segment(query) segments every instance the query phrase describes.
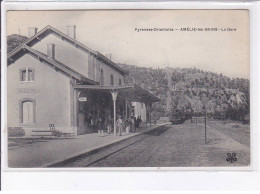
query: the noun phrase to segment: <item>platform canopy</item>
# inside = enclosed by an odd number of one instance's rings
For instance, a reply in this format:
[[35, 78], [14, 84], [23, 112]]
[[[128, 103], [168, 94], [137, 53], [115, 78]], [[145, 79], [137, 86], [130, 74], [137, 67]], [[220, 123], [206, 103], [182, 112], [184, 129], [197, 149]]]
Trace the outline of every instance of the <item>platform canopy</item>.
[[131, 84], [127, 85], [113, 86], [93, 85], [75, 85], [74, 88], [77, 89], [97, 91], [104, 92], [118, 92], [118, 96], [121, 97], [126, 98], [134, 102], [152, 103], [155, 102], [160, 101], [160, 99], [159, 98], [140, 87], [135, 84]]

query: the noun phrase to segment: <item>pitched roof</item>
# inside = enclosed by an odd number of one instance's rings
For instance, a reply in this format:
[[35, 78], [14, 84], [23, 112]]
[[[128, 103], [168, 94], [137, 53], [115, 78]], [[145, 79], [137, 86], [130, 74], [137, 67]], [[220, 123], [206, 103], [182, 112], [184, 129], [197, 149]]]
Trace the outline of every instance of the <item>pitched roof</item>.
[[89, 84], [94, 84], [92, 85], [99, 84], [99, 83], [88, 78], [74, 70], [62, 63], [56, 60], [50, 58], [44, 54], [36, 50], [31, 48], [26, 45], [22, 45], [17, 49], [15, 51], [8, 54], [8, 64], [11, 64], [14, 60], [13, 58], [17, 57], [19, 58], [21, 56], [20, 53], [24, 54], [26, 51], [34, 57], [41, 61], [43, 61], [51, 65], [57, 69], [70, 76], [74, 78], [79, 81], [83, 81], [88, 83]]
[[40, 40], [44, 38], [50, 34], [54, 34], [55, 35], [63, 40], [65, 40], [69, 43], [74, 45], [75, 47], [80, 49], [93, 55], [102, 61], [116, 70], [123, 74], [127, 74], [128, 76], [128, 71], [125, 70], [115, 63], [97, 51], [95, 51], [81, 43], [72, 38], [56, 29], [49, 25], [48, 25], [36, 34], [23, 43], [20, 47], [18, 47], [9, 53], [8, 52], [8, 57], [14, 53], [18, 50], [25, 45], [29, 46], [30, 47], [35, 44], [39, 42]]

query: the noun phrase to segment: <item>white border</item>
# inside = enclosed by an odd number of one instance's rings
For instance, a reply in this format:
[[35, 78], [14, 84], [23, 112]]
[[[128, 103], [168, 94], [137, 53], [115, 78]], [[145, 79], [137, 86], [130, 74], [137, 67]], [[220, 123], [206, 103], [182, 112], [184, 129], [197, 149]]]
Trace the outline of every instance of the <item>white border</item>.
[[[6, 16], [5, 12], [8, 10], [55, 10], [60, 9], [64, 10], [95, 9], [249, 9], [250, 11], [250, 65], [250, 90], [251, 112], [251, 150], [251, 166], [247, 167], [166, 167], [162, 167], [159, 169], [163, 171], [167, 170], [182, 171], [177, 174], [185, 179], [183, 175], [188, 173], [190, 177], [197, 174], [195, 177], [204, 172], [198, 172], [201, 171], [247, 171], [242, 173], [249, 173], [248, 171], [258, 170], [259, 154], [258, 143], [257, 139], [259, 135], [257, 128], [259, 121], [256, 117], [259, 107], [259, 103], [257, 97], [259, 94], [259, 87], [257, 84], [260, 80], [257, 76], [259, 75], [259, 67], [257, 67], [257, 61], [259, 61], [259, 57], [257, 51], [259, 45], [259, 41], [256, 36], [259, 29], [257, 21], [259, 17], [260, 5], [256, 2], [243, 3], [239, 2], [222, 3], [218, 2], [137, 2], [100, 2], [96, 3], [90, 2], [81, 3], [61, 2], [43, 2], [39, 3], [27, 2], [2, 2], [2, 45], [1, 92], [2, 96], [1, 105], [2, 107], [1, 112], [2, 146], [2, 172], [5, 179], [3, 183], [15, 183], [9, 177], [15, 177], [20, 180], [24, 178], [20, 174], [26, 174], [30, 177], [34, 177], [34, 179], [29, 179], [39, 187], [39, 183], [35, 182], [39, 177], [39, 175], [55, 181], [50, 183], [53, 189], [57, 180], [52, 179], [59, 174], [59, 178], [64, 181], [63, 174], [70, 173], [71, 178], [84, 173], [89, 174], [93, 173], [106, 175], [105, 173], [112, 170], [116, 174], [120, 173], [114, 170], [124, 170], [120, 174], [131, 174], [135, 172], [132, 170], [142, 170], [140, 173], [154, 174], [159, 173], [158, 168], [154, 167], [142, 168], [82, 168], [73, 169], [67, 168], [54, 168], [50, 169], [34, 168], [33, 169], [21, 168], [17, 169], [7, 168], [7, 134], [3, 131], [6, 127], [7, 120], [6, 116], [7, 108], [5, 103], [7, 98], [6, 93], [6, 26]], [[22, 188], [29, 183], [23, 185], [16, 181], [17, 186]], [[221, 172], [224, 173], [235, 174], [240, 172]], [[12, 189], [13, 185], [8, 187], [4, 184], [4, 188]], [[69, 187], [71, 188], [75, 188], [75, 184]], [[193, 171], [191, 175], [190, 172], [182, 172], [185, 171]], [[208, 181], [207, 177], [204, 181]], [[117, 188], [121, 188], [119, 184]], [[191, 185], [195, 186], [192, 182]], [[152, 170], [152, 172], [147, 172]]]

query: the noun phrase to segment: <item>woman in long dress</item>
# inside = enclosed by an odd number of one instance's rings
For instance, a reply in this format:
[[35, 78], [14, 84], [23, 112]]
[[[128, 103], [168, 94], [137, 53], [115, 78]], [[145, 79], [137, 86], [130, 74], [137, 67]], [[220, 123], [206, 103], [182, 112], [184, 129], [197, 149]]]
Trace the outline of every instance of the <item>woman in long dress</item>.
[[122, 122], [121, 116], [119, 116], [117, 121], [117, 125], [119, 136], [123, 135], [122, 134], [123, 124], [123, 120]]
[[110, 114], [107, 119], [107, 133], [110, 134], [112, 127], [112, 120]]

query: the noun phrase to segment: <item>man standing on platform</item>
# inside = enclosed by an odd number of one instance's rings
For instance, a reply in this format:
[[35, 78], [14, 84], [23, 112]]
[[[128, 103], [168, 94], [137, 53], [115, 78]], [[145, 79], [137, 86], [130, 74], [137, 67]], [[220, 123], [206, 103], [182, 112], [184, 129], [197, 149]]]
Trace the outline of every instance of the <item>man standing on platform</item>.
[[135, 116], [134, 119], [134, 127], [136, 133], [137, 124], [137, 120]]

